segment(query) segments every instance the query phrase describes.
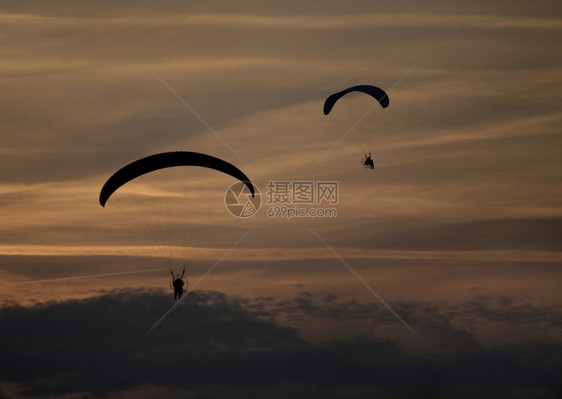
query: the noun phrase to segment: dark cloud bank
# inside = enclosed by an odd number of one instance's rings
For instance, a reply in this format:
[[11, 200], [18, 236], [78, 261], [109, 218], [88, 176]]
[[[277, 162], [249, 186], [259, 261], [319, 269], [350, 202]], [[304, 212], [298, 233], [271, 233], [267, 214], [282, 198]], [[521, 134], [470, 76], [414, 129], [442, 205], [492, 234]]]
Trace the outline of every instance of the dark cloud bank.
[[[219, 292], [195, 292], [148, 337], [143, 334], [171, 305], [170, 296], [157, 292], [119, 291], [84, 300], [44, 304], [28, 308], [15, 306], [5, 307], [0, 311], [2, 351], [0, 367], [2, 397], [39, 396], [104, 397], [160, 397], [215, 398], [248, 397], [368, 398], [377, 397], [398, 398], [459, 397], [497, 398], [502, 397], [555, 398], [562, 392], [559, 373], [562, 368], [562, 343], [545, 340], [489, 348], [479, 343], [466, 331], [456, 330], [445, 321], [450, 314], [426, 305], [402, 305], [400, 310], [419, 326], [414, 317], [416, 306], [429, 324], [433, 324], [433, 335], [443, 335], [446, 348], [415, 354], [405, 350], [396, 341], [369, 336], [315, 343], [304, 340], [294, 328], [282, 326], [275, 321], [279, 314], [294, 311], [303, 315], [339, 319], [364, 317], [372, 312], [359, 304], [340, 301], [336, 295], [326, 296], [323, 301], [317, 301], [306, 293], [293, 300], [277, 300], [273, 298], [242, 299], [229, 297]], [[485, 298], [480, 297], [472, 307], [470, 303], [452, 310], [457, 313], [498, 317], [486, 309]], [[510, 318], [522, 313], [507, 299], [496, 299], [494, 303], [509, 305]], [[423, 345], [424, 333], [415, 339]], [[536, 308], [537, 315], [548, 310]]]

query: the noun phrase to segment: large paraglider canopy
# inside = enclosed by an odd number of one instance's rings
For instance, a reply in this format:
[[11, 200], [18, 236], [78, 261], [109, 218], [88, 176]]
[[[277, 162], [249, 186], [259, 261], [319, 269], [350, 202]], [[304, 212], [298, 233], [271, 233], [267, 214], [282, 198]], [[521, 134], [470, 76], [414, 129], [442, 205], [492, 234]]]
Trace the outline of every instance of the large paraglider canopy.
[[328, 115], [337, 101], [342, 97], [347, 94], [353, 92], [359, 92], [364, 93], [371, 96], [377, 100], [383, 108], [388, 107], [389, 103], [389, 98], [387, 94], [381, 89], [377, 87], [369, 85], [357, 85], [359, 86], [354, 86], [333, 94], [328, 97], [325, 101], [323, 111], [325, 115]]
[[138, 177], [157, 170], [177, 166], [196, 166], [210, 168], [227, 174], [243, 182], [254, 197], [254, 188], [249, 178], [235, 166], [225, 161], [215, 157], [201, 153], [184, 151], [176, 151], [156, 154], [143, 158], [126, 165], [109, 178], [102, 188], [99, 198], [99, 202], [103, 207], [115, 191], [128, 182]]

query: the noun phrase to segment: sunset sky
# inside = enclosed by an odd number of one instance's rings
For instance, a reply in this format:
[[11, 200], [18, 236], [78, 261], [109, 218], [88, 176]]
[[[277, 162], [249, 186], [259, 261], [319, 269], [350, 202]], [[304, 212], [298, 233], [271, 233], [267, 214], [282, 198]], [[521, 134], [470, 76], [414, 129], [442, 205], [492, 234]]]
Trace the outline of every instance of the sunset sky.
[[[80, 2], [0, 1], [0, 152], [0, 266], [1, 336], [0, 397], [141, 397], [266, 397], [289, 394], [299, 397], [456, 397], [491, 397], [497, 391], [531, 398], [556, 397], [562, 389], [556, 377], [562, 367], [562, 203], [562, 100], [562, 5], [555, 1], [349, 1], [110, 1]], [[261, 208], [252, 218], [233, 218], [224, 205], [225, 193], [235, 178], [202, 168], [175, 168], [133, 181], [101, 207], [97, 199], [104, 182], [122, 166], [147, 155], [167, 151], [196, 151], [219, 157], [239, 167], [261, 191]], [[267, 186], [270, 181], [337, 182], [339, 196], [334, 217], [271, 218]], [[356, 84], [374, 84], [387, 92], [391, 103], [385, 110], [365, 94], [345, 96], [326, 117], [321, 110], [326, 96]], [[193, 291], [147, 338], [144, 333], [174, 304], [168, 287], [170, 266], [178, 273], [184, 266]], [[361, 168], [362, 156], [371, 152], [376, 169]]]

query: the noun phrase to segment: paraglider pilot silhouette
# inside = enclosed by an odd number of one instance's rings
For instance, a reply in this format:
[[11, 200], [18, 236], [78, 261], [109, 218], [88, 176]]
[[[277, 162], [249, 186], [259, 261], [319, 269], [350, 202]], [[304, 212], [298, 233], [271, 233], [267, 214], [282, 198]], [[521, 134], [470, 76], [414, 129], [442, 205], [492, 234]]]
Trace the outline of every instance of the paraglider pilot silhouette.
[[181, 299], [181, 297], [184, 291], [184, 284], [185, 286], [184, 280], [185, 268], [184, 268], [181, 275], [174, 275], [173, 270], [171, 270], [172, 280], [171, 284], [173, 288], [174, 292], [174, 299], [176, 300]]
[[374, 169], [374, 163], [371, 157], [371, 152], [368, 153], [370, 154], [364, 156], [363, 163], [364, 168], [367, 168]]

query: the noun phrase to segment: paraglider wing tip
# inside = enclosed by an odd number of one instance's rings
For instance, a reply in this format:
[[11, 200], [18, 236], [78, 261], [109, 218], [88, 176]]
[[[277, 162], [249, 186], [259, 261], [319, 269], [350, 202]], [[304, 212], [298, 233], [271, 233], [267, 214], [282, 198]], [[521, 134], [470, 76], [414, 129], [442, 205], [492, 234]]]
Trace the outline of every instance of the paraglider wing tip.
[[337, 100], [339, 93], [337, 93], [330, 96], [326, 99], [324, 103], [323, 110], [324, 115], [328, 115], [331, 111], [334, 105]]
[[389, 105], [389, 97], [385, 94], [381, 100], [380, 99], [380, 104], [381, 104], [383, 108], [387, 108]]
[[107, 182], [102, 188], [102, 189], [100, 192], [99, 198], [99, 202], [102, 207], [105, 207], [106, 204], [108, 199], [109, 199], [109, 195], [107, 195]]
[[247, 180], [243, 182], [244, 183], [250, 191], [253, 199], [255, 196], [255, 190], [253, 185], [251, 181]]

